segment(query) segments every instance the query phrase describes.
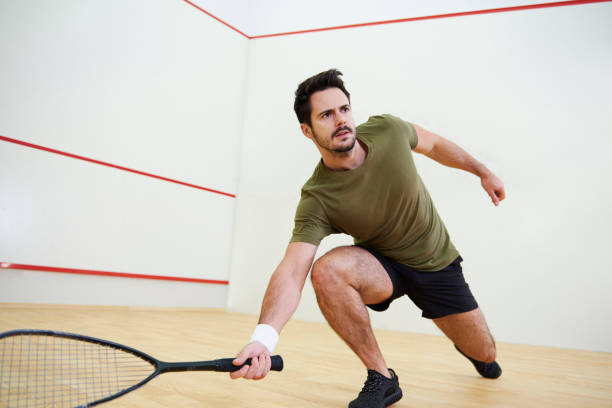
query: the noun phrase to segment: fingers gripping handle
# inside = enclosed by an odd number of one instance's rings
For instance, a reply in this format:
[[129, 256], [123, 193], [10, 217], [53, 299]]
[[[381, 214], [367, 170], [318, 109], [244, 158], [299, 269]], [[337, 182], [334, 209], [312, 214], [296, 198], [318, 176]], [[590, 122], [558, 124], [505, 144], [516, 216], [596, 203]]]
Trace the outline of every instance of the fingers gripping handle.
[[[247, 359], [243, 365], [237, 366], [232, 363], [235, 360], [232, 358], [226, 358], [222, 359], [216, 360], [217, 366], [217, 371], [228, 372], [233, 372], [238, 370], [245, 365], [251, 365], [251, 358]], [[271, 356], [271, 370], [276, 371], [282, 371], [284, 365], [282, 357], [280, 355]]]

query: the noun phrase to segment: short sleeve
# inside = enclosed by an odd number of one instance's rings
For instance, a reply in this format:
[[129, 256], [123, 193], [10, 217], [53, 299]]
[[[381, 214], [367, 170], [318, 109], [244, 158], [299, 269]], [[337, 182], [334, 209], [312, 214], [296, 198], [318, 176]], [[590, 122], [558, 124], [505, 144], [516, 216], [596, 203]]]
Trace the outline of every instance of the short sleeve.
[[307, 242], [315, 245], [319, 245], [320, 241], [326, 236], [336, 232], [330, 225], [322, 207], [318, 201], [311, 195], [303, 192], [301, 199], [296, 210], [295, 221], [295, 225], [290, 242]]
[[406, 121], [402, 121], [404, 124], [406, 128], [407, 132], [407, 137], [408, 137], [411, 148], [412, 149], [413, 149], [417, 146], [418, 142], [418, 137], [416, 131], [414, 127], [411, 123]]
[[392, 120], [396, 124], [394, 125], [401, 129], [401, 133], [407, 138], [410, 146], [412, 150], [417, 146], [418, 142], [418, 138], [415, 127], [411, 123], [400, 118], [392, 115], [383, 115]]

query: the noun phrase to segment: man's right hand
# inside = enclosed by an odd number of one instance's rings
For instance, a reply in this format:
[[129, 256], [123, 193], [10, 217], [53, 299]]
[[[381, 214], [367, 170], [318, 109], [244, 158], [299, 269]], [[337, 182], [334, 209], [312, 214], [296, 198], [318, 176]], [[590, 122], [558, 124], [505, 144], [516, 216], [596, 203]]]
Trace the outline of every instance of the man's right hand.
[[271, 360], [269, 351], [263, 344], [257, 341], [255, 341], [246, 345], [237, 355], [233, 362], [234, 366], [241, 366], [249, 358], [251, 358], [251, 364], [243, 366], [240, 370], [230, 373], [230, 378], [233, 379], [241, 378], [257, 380], [263, 379], [268, 373], [271, 367]]
[[[304, 242], [293, 242], [288, 245], [284, 258], [276, 269], [271, 278], [263, 300], [260, 318], [261, 325], [266, 325], [278, 335], [297, 307], [306, 278], [309, 272], [318, 246]], [[261, 379], [267, 375], [271, 367], [270, 351], [262, 342], [252, 341], [239, 352], [233, 362], [234, 366], [241, 366], [250, 357], [252, 363], [230, 374], [230, 378]], [[273, 342], [265, 342], [273, 350], [278, 339]], [[259, 339], [270, 337], [265, 335]]]

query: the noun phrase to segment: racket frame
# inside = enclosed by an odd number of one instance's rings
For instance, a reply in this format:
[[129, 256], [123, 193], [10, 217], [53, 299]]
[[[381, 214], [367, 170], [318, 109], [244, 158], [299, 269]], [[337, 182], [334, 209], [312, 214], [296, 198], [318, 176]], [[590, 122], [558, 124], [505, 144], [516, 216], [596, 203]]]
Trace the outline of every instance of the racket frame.
[[[20, 329], [0, 333], [0, 339], [13, 336], [24, 335], [35, 335], [50, 336], [83, 341], [100, 345], [107, 346], [130, 353], [152, 364], [154, 369], [152, 373], [139, 382], [114, 394], [105, 397], [76, 407], [77, 408], [84, 408], [97, 405], [120, 397], [144, 385], [160, 374], [167, 372], [194, 371], [235, 371], [241, 368], [241, 366], [233, 366], [231, 362], [233, 359], [229, 358], [206, 361], [180, 362], [168, 362], [159, 360], [137, 349], [118, 343], [84, 335], [51, 330], [25, 329]], [[283, 359], [279, 356], [272, 356], [273, 365], [272, 369], [278, 371], [283, 370]], [[243, 366], [250, 363], [250, 359], [243, 364]]]

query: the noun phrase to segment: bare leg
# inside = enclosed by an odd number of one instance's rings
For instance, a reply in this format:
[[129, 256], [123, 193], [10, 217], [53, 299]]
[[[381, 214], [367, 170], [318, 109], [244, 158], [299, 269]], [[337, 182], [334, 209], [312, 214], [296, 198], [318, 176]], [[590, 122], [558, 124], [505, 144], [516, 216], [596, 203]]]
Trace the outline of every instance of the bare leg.
[[367, 368], [375, 370], [386, 376], [391, 377], [372, 330], [365, 304], [376, 304], [384, 301], [392, 295], [393, 291], [392, 283], [388, 275], [376, 258], [367, 251], [358, 247], [339, 247], [327, 253], [314, 264], [311, 277], [316, 294], [319, 307], [330, 325], [361, 360]]
[[433, 319], [435, 323], [456, 346], [464, 353], [468, 356], [478, 361], [489, 363], [494, 361], [496, 356], [496, 350], [495, 343], [486, 323], [484, 316], [479, 308], [468, 312], [455, 314], [436, 319]]

